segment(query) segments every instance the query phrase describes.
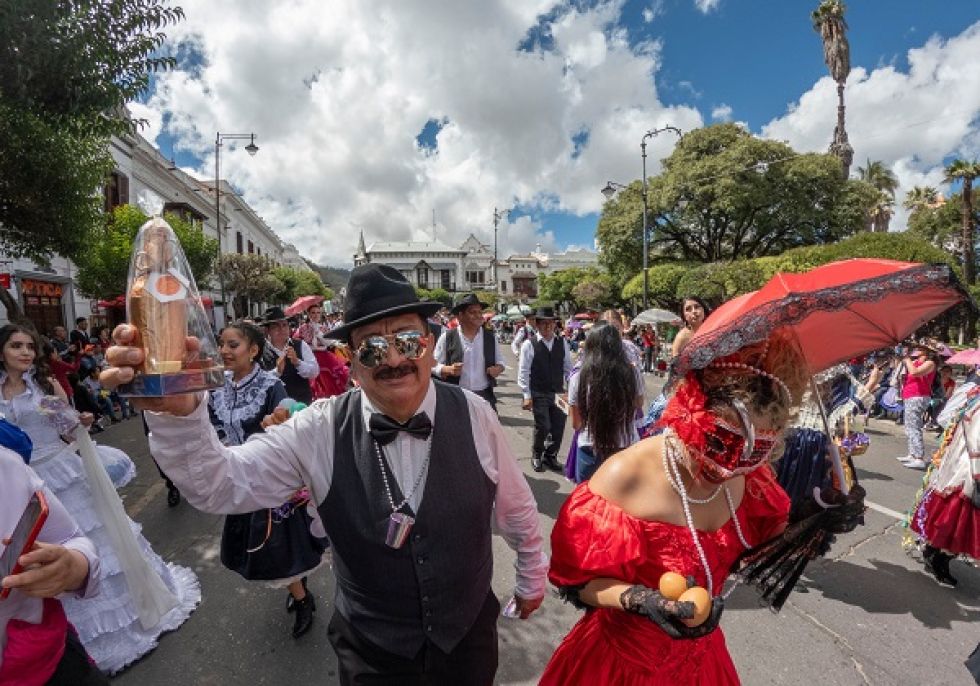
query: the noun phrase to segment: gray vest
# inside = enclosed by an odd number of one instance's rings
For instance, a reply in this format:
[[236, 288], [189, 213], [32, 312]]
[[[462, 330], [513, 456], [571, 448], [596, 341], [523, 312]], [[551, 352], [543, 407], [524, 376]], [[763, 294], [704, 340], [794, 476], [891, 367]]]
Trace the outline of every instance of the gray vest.
[[[481, 467], [475, 447], [466, 397], [460, 389], [436, 381], [437, 405], [433, 422], [432, 453], [419, 512], [413, 514], [407, 506], [402, 511], [417, 517], [408, 540], [400, 550], [384, 545], [391, 509], [386, 496], [375, 445], [363, 422], [361, 393], [349, 392], [336, 401], [334, 466], [330, 491], [317, 508], [333, 547], [337, 610], [366, 638], [386, 651], [408, 658], [414, 657], [428, 639], [445, 652], [450, 652], [472, 627], [489, 594], [492, 574], [491, 523], [496, 487]], [[400, 502], [404, 496], [385, 461], [384, 466], [395, 503]]]

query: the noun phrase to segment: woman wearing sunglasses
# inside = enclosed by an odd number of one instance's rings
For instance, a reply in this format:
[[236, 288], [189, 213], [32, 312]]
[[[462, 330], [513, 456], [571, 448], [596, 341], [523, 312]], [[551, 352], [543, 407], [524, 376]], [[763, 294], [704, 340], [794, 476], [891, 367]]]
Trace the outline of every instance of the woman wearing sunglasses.
[[[501, 606], [491, 590], [492, 561], [491, 529], [495, 527], [517, 554], [514, 614], [525, 619], [540, 606], [544, 595], [547, 567], [536, 504], [494, 411], [469, 391], [433, 380], [432, 338], [425, 322], [441, 305], [418, 300], [413, 287], [399, 271], [385, 265], [367, 264], [354, 269], [347, 286], [344, 323], [330, 335], [350, 344], [358, 389], [319, 402], [239, 446], [223, 446], [208, 427], [206, 413], [195, 395], [143, 401], [152, 433], [151, 449], [193, 506], [212, 513], [233, 513], [278, 506], [306, 483], [331, 542], [337, 586], [336, 609], [327, 632], [338, 658], [340, 684], [441, 683], [478, 686], [492, 685], [497, 665], [497, 618]], [[131, 347], [132, 327], [118, 327], [103, 381], [112, 386], [131, 379], [142, 350]]]

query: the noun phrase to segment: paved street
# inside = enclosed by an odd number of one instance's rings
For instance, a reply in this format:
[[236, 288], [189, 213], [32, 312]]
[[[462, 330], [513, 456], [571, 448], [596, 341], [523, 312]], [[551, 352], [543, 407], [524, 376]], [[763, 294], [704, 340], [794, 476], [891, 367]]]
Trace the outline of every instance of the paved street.
[[[830, 558], [811, 564], [805, 577], [806, 592], [793, 594], [779, 616], [759, 608], [751, 592], [740, 589], [732, 596], [722, 622], [734, 660], [745, 684], [921, 684], [968, 685], [973, 683], [962, 664], [980, 638], [980, 571], [957, 560], [950, 570], [961, 581], [957, 589], [940, 588], [901, 547], [903, 530], [898, 517], [910, 504], [922, 474], [902, 468], [892, 457], [905, 453], [902, 429], [885, 420], [871, 424], [872, 449], [857, 461], [870, 503], [866, 526], [839, 539]], [[336, 684], [335, 660], [326, 638], [326, 624], [331, 612], [332, 581], [328, 573], [318, 573], [310, 582], [318, 603], [317, 623], [311, 633], [296, 642], [289, 635], [292, 619], [285, 611], [286, 592], [246, 582], [222, 567], [217, 556], [222, 518], [197, 512], [184, 503], [171, 510], [165, 504], [166, 491], [150, 460], [139, 420], [129, 420], [106, 431], [99, 440], [126, 450], [138, 464], [139, 476], [123, 493], [128, 513], [143, 525], [145, 535], [165, 558], [195, 568], [203, 587], [203, 603], [182, 629], [163, 638], [159, 648], [113, 681], [121, 686], [163, 686], [175, 683], [211, 686], [242, 684]], [[554, 648], [579, 614], [552, 596], [530, 621], [500, 619], [500, 667], [497, 680], [502, 684], [534, 684]], [[562, 476], [532, 472], [530, 465], [531, 414], [522, 412], [512, 366], [500, 391], [501, 418], [539, 504], [542, 526], [549, 533], [561, 503], [572, 488]], [[496, 566], [493, 587], [502, 599], [512, 592], [514, 557], [501, 539], [495, 538]], [[661, 380], [649, 377], [648, 390], [653, 392]], [[931, 433], [927, 445], [936, 446]]]

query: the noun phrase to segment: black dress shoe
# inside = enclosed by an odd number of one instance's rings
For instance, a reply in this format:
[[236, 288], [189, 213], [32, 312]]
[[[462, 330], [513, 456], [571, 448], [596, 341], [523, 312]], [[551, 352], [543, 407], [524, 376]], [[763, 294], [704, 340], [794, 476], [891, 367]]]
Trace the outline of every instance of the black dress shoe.
[[294, 601], [293, 605], [296, 616], [292, 632], [293, 638], [299, 638], [311, 629], [316, 608], [314, 598], [311, 594], [307, 594], [303, 599]]
[[563, 472], [564, 466], [553, 456], [548, 456], [546, 455], [543, 459], [544, 466], [553, 471], [559, 472]]
[[536, 456], [532, 458], [532, 467], [535, 472], [544, 472], [545, 468], [542, 463], [542, 459]]
[[180, 502], [181, 497], [180, 492], [175, 486], [171, 485], [172, 486], [168, 486], [168, 490], [167, 501], [168, 507], [176, 507]]

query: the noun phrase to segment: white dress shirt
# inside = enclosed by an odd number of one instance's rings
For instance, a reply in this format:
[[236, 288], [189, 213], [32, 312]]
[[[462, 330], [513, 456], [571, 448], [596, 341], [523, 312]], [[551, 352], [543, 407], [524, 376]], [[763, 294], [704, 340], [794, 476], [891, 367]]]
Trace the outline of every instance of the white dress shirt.
[[[335, 433], [333, 405], [339, 397], [319, 400], [284, 423], [254, 435], [241, 446], [223, 447], [209, 422], [206, 403], [202, 403], [186, 418], [146, 411], [152, 454], [191, 504], [202, 511], [220, 514], [243, 513], [280, 505], [303, 485], [309, 486], [313, 503], [323, 503], [331, 487]], [[485, 474], [496, 486], [494, 517], [497, 530], [517, 553], [517, 596], [536, 599], [544, 595], [548, 565], [535, 501], [497, 417], [486, 400], [464, 390], [468, 406], [475, 448]], [[407, 494], [426, 465], [428, 442], [403, 432], [381, 450], [402, 492]], [[437, 400], [434, 382], [430, 381], [428, 391], [417, 412], [424, 411], [434, 421]], [[366, 394], [362, 394], [362, 419], [366, 431], [370, 414], [376, 411]], [[408, 501], [413, 510], [417, 512], [425, 489], [424, 475], [417, 490]]]
[[[36, 491], [42, 491], [48, 503], [49, 515], [38, 537], [41, 542], [61, 545], [68, 549], [77, 551], [85, 556], [89, 564], [89, 574], [86, 584], [72, 595], [86, 599], [96, 594], [101, 576], [98, 556], [92, 542], [83, 534], [74, 520], [62, 504], [32, 469], [26, 466], [20, 456], [6, 448], [0, 447], [0, 529], [5, 537], [13, 532], [32, 494]], [[6, 640], [6, 627], [10, 620], [17, 619], [34, 624], [40, 624], [43, 614], [43, 599], [30, 597], [15, 588], [5, 600], [0, 601], [0, 664]]]
[[[560, 337], [554, 336], [550, 339], [545, 339], [539, 332], [535, 337], [535, 341], [527, 340], [523, 342], [520, 353], [518, 372], [518, 385], [522, 392], [525, 400], [531, 399], [532, 395], [530, 387], [530, 372], [534, 354], [534, 342], [541, 341], [550, 352], [555, 342]], [[565, 380], [569, 379], [573, 366], [572, 355], [567, 340], [561, 337], [561, 343], [564, 347], [563, 375]]]
[[526, 339], [527, 331], [530, 330], [533, 334], [534, 328], [524, 325], [519, 328], [511, 342], [511, 348], [515, 356], [519, 356], [522, 345]]
[[[303, 340], [299, 340], [300, 348], [299, 360], [295, 366], [299, 376], [305, 379], [312, 379], [319, 375], [320, 369], [312, 350], [308, 344]], [[267, 338], [268, 346], [280, 357], [284, 357], [289, 346], [288, 340], [286, 346], [281, 349], [277, 347]], [[276, 369], [272, 369], [273, 373], [277, 373]]]
[[[463, 388], [474, 391], [484, 391], [490, 384], [486, 370], [489, 365], [484, 361], [483, 329], [478, 329], [476, 335], [472, 340], [467, 338], [463, 332], [462, 328], [458, 328], [463, 350], [462, 370], [459, 379], [459, 385]], [[433, 372], [440, 379], [446, 378], [441, 374], [446, 364], [446, 359], [448, 343], [446, 338], [452, 331], [444, 330], [441, 334], [435, 346], [434, 355], [436, 362]], [[496, 364], [505, 367], [495, 336], [494, 345]]]

